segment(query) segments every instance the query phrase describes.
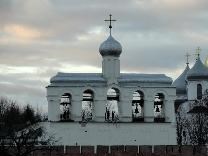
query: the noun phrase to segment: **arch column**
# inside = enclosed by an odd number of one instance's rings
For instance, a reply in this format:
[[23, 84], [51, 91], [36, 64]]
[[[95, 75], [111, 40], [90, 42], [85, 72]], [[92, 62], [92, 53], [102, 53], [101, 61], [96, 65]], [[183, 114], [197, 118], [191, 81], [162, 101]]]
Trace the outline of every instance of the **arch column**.
[[149, 96], [145, 98], [144, 101], [144, 121], [147, 122], [154, 122], [154, 101], [152, 97]]
[[48, 104], [48, 120], [51, 121], [59, 121], [60, 119], [60, 105], [59, 107], [60, 103], [60, 98], [57, 96], [47, 96]]
[[132, 100], [130, 95], [128, 94], [125, 94], [121, 95], [121, 96], [120, 100], [118, 104], [119, 112], [119, 120], [123, 122], [132, 122]]
[[170, 98], [166, 100], [165, 99], [164, 107], [165, 121], [168, 122], [172, 122], [174, 125], [176, 123], [175, 110], [174, 103], [174, 99], [176, 98]]
[[103, 98], [99, 99], [101, 100], [95, 100], [94, 105], [94, 116], [93, 121], [102, 122], [106, 121], [105, 120], [105, 113], [107, 100]]
[[72, 102], [71, 115], [71, 119], [75, 121], [81, 121], [81, 117], [82, 105], [82, 95], [76, 95], [72, 97]]

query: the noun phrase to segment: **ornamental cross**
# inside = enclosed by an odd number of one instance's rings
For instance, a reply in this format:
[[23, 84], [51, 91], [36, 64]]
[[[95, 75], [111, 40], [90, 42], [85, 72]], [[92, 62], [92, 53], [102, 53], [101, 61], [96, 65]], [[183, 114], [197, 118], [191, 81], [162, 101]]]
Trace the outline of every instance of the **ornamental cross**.
[[110, 23], [109, 27], [110, 31], [110, 35], [111, 35], [111, 31], [112, 27], [111, 22], [113, 21], [117, 21], [110, 18], [113, 16], [111, 14], [109, 15], [110, 19], [108, 20], [103, 20], [105, 21], [109, 21]]
[[190, 54], [188, 53], [186, 53], [185, 57], [186, 55], [186, 62], [187, 60], [186, 64], [188, 65], [189, 64], [189, 60]]
[[201, 48], [199, 47], [197, 47], [196, 51], [196, 55], [199, 57], [200, 56]]

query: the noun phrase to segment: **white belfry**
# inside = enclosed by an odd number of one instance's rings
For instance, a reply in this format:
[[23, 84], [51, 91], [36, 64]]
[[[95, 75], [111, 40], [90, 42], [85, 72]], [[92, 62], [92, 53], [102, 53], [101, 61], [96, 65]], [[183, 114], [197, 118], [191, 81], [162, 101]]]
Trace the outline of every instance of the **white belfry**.
[[116, 21], [111, 19], [111, 14], [110, 16], [110, 24], [110, 35], [100, 46], [99, 51], [102, 57], [102, 73], [59, 73], [50, 79], [50, 83], [47, 87], [48, 113], [48, 130], [59, 138], [61, 138], [59, 144], [70, 145], [124, 145], [172, 145], [176, 144], [176, 132], [174, 103], [176, 96], [176, 88], [172, 84], [172, 79], [163, 74], [142, 74], [120, 73], [120, 56], [122, 51], [122, 47], [120, 43], [114, 39], [111, 33], [111, 21]]

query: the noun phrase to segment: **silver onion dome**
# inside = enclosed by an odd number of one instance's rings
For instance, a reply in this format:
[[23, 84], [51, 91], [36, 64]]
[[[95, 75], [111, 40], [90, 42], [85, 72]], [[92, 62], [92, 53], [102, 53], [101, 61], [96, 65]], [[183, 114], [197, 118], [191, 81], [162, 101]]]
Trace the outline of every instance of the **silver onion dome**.
[[103, 56], [114, 56], [119, 57], [122, 51], [122, 47], [120, 43], [117, 41], [110, 35], [107, 39], [108, 40], [106, 40], [100, 45], [99, 50], [100, 54]]

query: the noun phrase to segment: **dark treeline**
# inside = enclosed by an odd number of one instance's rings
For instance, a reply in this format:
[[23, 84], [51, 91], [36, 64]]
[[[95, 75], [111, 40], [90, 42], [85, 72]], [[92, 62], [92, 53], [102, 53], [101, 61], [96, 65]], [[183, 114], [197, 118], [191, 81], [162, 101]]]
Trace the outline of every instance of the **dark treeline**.
[[0, 131], [7, 131], [8, 133], [8, 130], [12, 129], [12, 131], [17, 131], [22, 128], [26, 126], [32, 125], [41, 121], [42, 119], [41, 115], [39, 112], [35, 112], [34, 110], [29, 104], [23, 107], [22, 107], [16, 102], [3, 97], [1, 98], [0, 99]]
[[[0, 98], [0, 154], [4, 155], [5, 156], [27, 156], [31, 154], [31, 152], [39, 150], [47, 150], [46, 146], [50, 146], [54, 144], [54, 138], [48, 135], [44, 128], [41, 125], [42, 118], [40, 113], [34, 110], [29, 104], [23, 107], [21, 105], [14, 101], [10, 100], [6, 98]], [[38, 146], [40, 148], [37, 148], [37, 144]], [[45, 146], [40, 146], [42, 145], [47, 145]]]

